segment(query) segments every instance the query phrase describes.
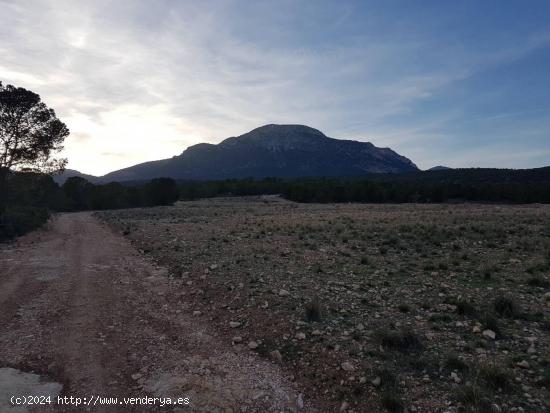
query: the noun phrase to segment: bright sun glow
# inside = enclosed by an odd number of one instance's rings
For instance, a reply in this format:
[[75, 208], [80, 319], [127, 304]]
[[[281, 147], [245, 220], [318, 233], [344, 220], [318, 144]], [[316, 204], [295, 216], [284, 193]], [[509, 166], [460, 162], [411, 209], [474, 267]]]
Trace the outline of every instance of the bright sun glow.
[[[69, 168], [74, 167], [84, 172], [96, 174], [104, 174], [118, 168], [123, 163], [128, 166], [141, 162], [169, 157], [180, 153], [192, 142], [194, 137], [185, 133], [185, 126], [179, 121], [170, 116], [166, 107], [162, 105], [147, 107], [136, 105], [126, 105], [115, 108], [111, 111], [101, 113], [97, 119], [93, 119], [80, 113], [71, 115], [66, 118], [67, 125], [71, 125], [71, 135], [66, 142], [64, 155], [70, 159]], [[98, 153], [102, 155], [103, 162], [99, 165], [95, 159], [87, 155], [91, 153]], [[187, 135], [189, 140], [182, 138]]]

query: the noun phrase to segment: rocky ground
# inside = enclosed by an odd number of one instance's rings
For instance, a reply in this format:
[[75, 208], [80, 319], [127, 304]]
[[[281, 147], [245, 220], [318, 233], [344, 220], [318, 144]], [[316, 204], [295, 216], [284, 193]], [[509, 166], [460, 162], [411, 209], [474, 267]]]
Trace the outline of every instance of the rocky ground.
[[180, 203], [176, 206], [97, 213], [145, 254], [168, 269], [167, 275], [185, 296], [179, 310], [213, 326], [231, 347], [256, 354], [283, 368], [289, 378], [304, 388], [304, 396], [326, 411], [493, 412], [543, 412], [549, 410], [550, 390], [550, 206], [446, 205], [314, 205], [296, 204], [270, 197], [262, 198], [219, 199]]
[[[165, 268], [152, 264], [127, 241], [87, 213], [56, 215], [46, 227], [10, 243], [0, 245], [0, 397], [0, 413], [49, 412], [124, 412], [141, 413], [162, 412], [247, 413], [317, 411], [295, 383], [287, 379], [279, 366], [245, 349], [240, 350], [220, 336], [206, 319], [186, 309], [192, 301], [181, 281], [169, 279]], [[189, 405], [124, 404], [123, 398], [169, 397], [173, 400], [188, 398]], [[51, 400], [40, 399], [41, 405], [12, 405], [11, 396], [49, 395]], [[57, 403], [57, 396], [80, 398], [81, 405]]]

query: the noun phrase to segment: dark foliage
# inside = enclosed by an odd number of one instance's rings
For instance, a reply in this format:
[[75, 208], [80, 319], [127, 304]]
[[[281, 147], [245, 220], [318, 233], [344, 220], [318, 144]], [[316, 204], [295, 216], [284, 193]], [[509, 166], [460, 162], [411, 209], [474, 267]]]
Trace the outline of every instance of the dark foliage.
[[158, 178], [144, 184], [132, 186], [126, 186], [116, 182], [100, 185], [95, 185], [80, 177], [71, 177], [63, 184], [62, 189], [67, 198], [69, 199], [68, 210], [96, 210], [115, 209], [164, 205], [170, 205], [177, 201], [179, 196], [178, 188], [176, 182], [170, 178]]
[[317, 322], [321, 321], [322, 317], [322, 310], [320, 300], [315, 296], [312, 300], [305, 305], [305, 319], [310, 322]]
[[0, 212], [0, 241], [21, 235], [42, 225], [48, 220], [51, 211], [70, 211], [99, 210], [166, 205], [170, 205], [178, 199], [179, 194], [176, 182], [168, 178], [160, 178], [138, 186], [124, 186], [119, 183], [111, 183], [103, 185], [95, 185], [80, 177], [69, 178], [61, 188], [57, 185], [49, 175], [30, 172], [20, 172], [16, 173], [7, 173], [2, 190], [0, 194], [4, 206]]
[[292, 201], [308, 203], [346, 202], [395, 203], [418, 202], [424, 203], [443, 202], [550, 203], [550, 167], [526, 170], [488, 169], [462, 169], [418, 172], [397, 174], [373, 174], [360, 178], [268, 178], [259, 180], [251, 179], [235, 179], [216, 181], [183, 181], [179, 183], [181, 199], [192, 199], [222, 196], [234, 196], [279, 194]]
[[376, 334], [381, 345], [389, 349], [396, 350], [405, 353], [420, 350], [423, 348], [422, 344], [417, 336], [413, 331], [406, 329], [398, 331], [384, 330], [379, 330]]
[[1, 194], [3, 207], [0, 213], [0, 240], [8, 239], [17, 236], [21, 235], [42, 225], [48, 220], [50, 209], [55, 209], [62, 208], [67, 201], [57, 186], [49, 176], [35, 173], [8, 173], [5, 178]]
[[51, 158], [52, 153], [61, 150], [64, 139], [69, 135], [69, 131], [65, 124], [57, 118], [55, 112], [43, 103], [39, 95], [28, 90], [10, 85], [3, 85], [0, 81], [0, 143], [2, 147], [2, 153], [0, 157], [0, 169], [15, 170], [31, 170], [60, 169], [67, 161], [63, 159], [55, 160]]
[[497, 297], [493, 303], [494, 311], [499, 315], [505, 317], [514, 317], [518, 312], [515, 304], [513, 300], [509, 297]]

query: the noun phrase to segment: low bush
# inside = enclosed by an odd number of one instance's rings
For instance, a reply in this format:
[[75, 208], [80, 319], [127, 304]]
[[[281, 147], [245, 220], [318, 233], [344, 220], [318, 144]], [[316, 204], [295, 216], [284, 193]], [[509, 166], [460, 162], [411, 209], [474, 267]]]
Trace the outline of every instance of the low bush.
[[7, 207], [1, 215], [0, 213], [0, 241], [10, 239], [24, 234], [38, 228], [47, 222], [50, 216], [48, 209], [38, 207], [19, 206], [15, 207]]
[[493, 306], [495, 313], [503, 317], [512, 317], [516, 316], [518, 312], [516, 305], [512, 299], [508, 297], [501, 296], [496, 298], [493, 303]]
[[398, 331], [384, 330], [386, 329], [377, 331], [376, 335], [382, 346], [386, 348], [403, 352], [408, 352], [421, 350], [423, 347], [421, 342], [417, 336], [412, 330], [408, 329]]

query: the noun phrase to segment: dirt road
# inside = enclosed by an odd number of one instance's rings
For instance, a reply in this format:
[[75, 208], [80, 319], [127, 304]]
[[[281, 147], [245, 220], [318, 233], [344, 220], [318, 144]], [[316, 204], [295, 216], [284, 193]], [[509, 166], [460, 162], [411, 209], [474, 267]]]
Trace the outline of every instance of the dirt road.
[[[209, 328], [207, 315], [198, 314], [188, 305], [184, 286], [167, 278], [166, 270], [157, 267], [141, 256], [126, 240], [103, 225], [89, 213], [58, 215], [42, 230], [30, 234], [14, 243], [0, 246], [0, 368], [6, 373], [23, 372], [40, 374], [42, 381], [55, 382], [63, 385], [61, 396], [85, 398], [92, 406], [57, 405], [11, 408], [6, 400], [0, 400], [0, 412], [36, 411], [149, 412], [164, 411], [199, 412], [314, 411], [293, 384], [284, 378], [278, 366], [258, 358], [244, 346], [235, 346], [219, 338]], [[146, 397], [189, 398], [190, 406], [126, 405], [123, 397]], [[101, 405], [96, 397], [118, 397], [116, 405]]]

